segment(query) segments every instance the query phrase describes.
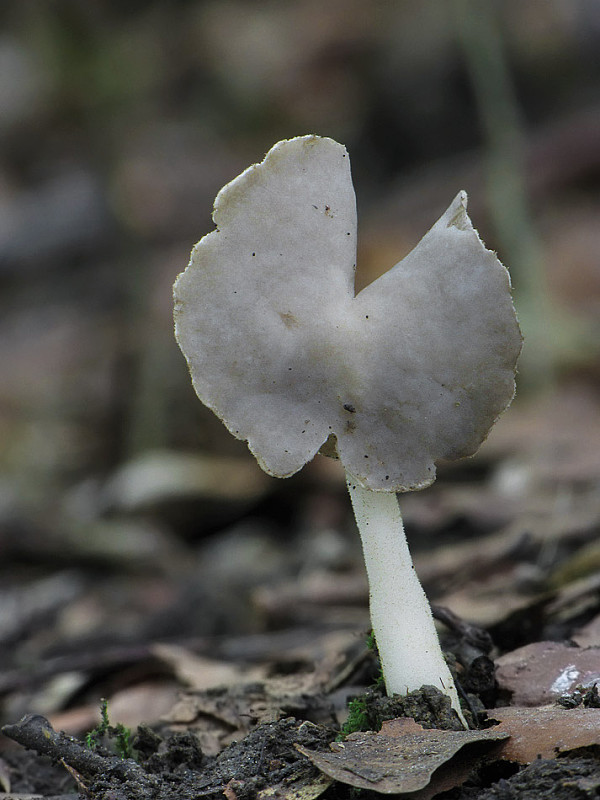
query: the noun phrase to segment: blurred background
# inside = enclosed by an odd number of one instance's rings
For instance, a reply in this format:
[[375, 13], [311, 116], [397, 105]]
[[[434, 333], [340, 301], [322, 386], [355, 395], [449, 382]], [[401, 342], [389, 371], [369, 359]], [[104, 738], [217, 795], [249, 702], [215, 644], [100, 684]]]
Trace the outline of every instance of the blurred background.
[[[0, 688], [5, 719], [31, 709], [56, 714], [147, 680], [170, 683], [174, 662], [143, 649], [151, 642], [185, 642], [196, 654], [226, 637], [305, 627], [367, 629], [368, 619], [359, 547], [338, 465], [320, 458], [288, 482], [269, 479], [194, 395], [183, 359], [173, 339], [171, 285], [186, 265], [192, 245], [212, 228], [211, 207], [218, 190], [281, 139], [312, 132], [344, 142], [350, 153], [359, 211], [358, 288], [389, 268], [413, 247], [462, 188], [469, 192], [471, 216], [487, 246], [509, 267], [526, 342], [520, 367], [518, 399], [475, 460], [441, 468], [439, 486], [406, 499], [405, 514], [430, 593], [455, 598], [455, 610], [491, 624], [498, 596], [480, 605], [429, 559], [432, 542], [449, 544], [511, 529], [512, 543], [526, 541], [522, 591], [547, 587], [560, 563], [592, 544], [600, 523], [600, 315], [600, 4], [595, 0], [461, 0], [413, 2], [377, 0], [169, 0], [2, 0], [0, 11]], [[569, 545], [548, 547], [549, 518], [555, 536], [570, 532]]]

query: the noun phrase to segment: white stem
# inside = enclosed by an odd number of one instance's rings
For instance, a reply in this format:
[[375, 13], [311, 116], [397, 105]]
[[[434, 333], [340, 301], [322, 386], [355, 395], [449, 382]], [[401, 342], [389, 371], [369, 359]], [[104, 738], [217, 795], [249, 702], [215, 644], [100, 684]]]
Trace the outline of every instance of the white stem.
[[433, 685], [448, 695], [464, 726], [468, 727], [461, 710], [457, 692], [452, 676], [443, 656], [429, 603], [415, 571], [404, 531], [399, 504], [394, 493], [370, 491], [361, 486], [351, 475], [347, 474], [347, 483], [362, 543], [370, 591], [370, 615], [388, 695], [405, 694], [424, 685]]

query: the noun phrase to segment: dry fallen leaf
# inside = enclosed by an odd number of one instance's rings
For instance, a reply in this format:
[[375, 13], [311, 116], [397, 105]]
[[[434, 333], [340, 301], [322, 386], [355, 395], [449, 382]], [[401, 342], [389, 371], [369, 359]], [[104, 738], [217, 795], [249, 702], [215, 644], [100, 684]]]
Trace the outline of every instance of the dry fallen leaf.
[[200, 498], [232, 504], [256, 501], [268, 490], [268, 480], [250, 459], [240, 458], [208, 456], [164, 450], [146, 452], [121, 467], [104, 486], [103, 500], [109, 508], [129, 512], [148, 510], [172, 502], [195, 498]]
[[[203, 751], [208, 755], [215, 755], [231, 742], [240, 739], [257, 724], [272, 722], [288, 715], [302, 715], [310, 709], [315, 714], [312, 699], [322, 687], [315, 673], [307, 673], [236, 684], [228, 687], [224, 686], [182, 694], [168, 715], [162, 718], [174, 727], [180, 725], [187, 730], [193, 730], [200, 742]], [[326, 716], [329, 708], [325, 706], [323, 712]]]
[[161, 643], [156, 643], [150, 647], [152, 654], [171, 667], [179, 681], [192, 690], [202, 691], [212, 687], [229, 685], [246, 681], [258, 680], [264, 677], [265, 672], [264, 668], [256, 667], [244, 669], [230, 662], [208, 658], [198, 655], [183, 647], [177, 645]]
[[586, 708], [566, 709], [553, 705], [538, 708], [509, 707], [496, 709], [488, 712], [490, 718], [501, 723], [492, 730], [506, 733], [510, 738], [502, 744], [499, 756], [502, 760], [514, 761], [524, 764], [530, 763], [537, 758], [554, 758], [560, 753], [583, 747], [600, 744], [600, 709]]
[[[424, 800], [463, 783], [474, 766], [474, 760], [495, 743], [507, 738], [509, 734], [495, 729], [480, 731], [453, 731], [425, 730], [412, 719], [403, 718], [384, 722], [380, 732], [367, 732], [352, 734], [344, 742], [331, 744], [332, 753], [310, 751], [301, 747], [297, 748], [318, 768], [333, 779], [355, 787], [388, 794], [412, 793], [411, 798]], [[465, 746], [470, 746], [471, 752], [466, 759], [455, 758]]]
[[147, 680], [136, 685], [125, 687], [109, 696], [109, 707], [111, 719], [135, 730], [140, 723], [154, 724], [161, 719], [172, 707], [177, 697], [178, 688], [170, 683], [165, 683], [154, 680]]
[[[293, 776], [287, 776], [284, 780], [259, 791], [257, 795], [258, 800], [314, 800], [322, 794], [333, 783], [332, 779], [321, 773], [316, 773], [303, 771]], [[237, 800], [245, 795], [247, 789], [242, 780], [231, 779], [222, 792], [227, 800]]]
[[541, 706], [552, 702], [562, 695], [571, 692], [578, 685], [589, 686], [600, 682], [600, 648], [587, 648], [571, 647], [562, 643], [545, 641], [530, 644], [508, 653], [496, 660], [496, 677], [500, 690], [510, 695], [512, 704], [516, 706]]

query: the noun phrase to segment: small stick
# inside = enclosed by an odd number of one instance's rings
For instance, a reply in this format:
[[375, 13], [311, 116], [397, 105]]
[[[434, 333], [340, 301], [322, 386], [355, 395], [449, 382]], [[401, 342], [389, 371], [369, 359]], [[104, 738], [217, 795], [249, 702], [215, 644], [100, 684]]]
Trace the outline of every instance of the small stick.
[[92, 777], [110, 770], [123, 780], [145, 781], [147, 775], [135, 762], [114, 756], [104, 756], [87, 748], [84, 744], [62, 732], [56, 732], [45, 717], [35, 714], [23, 716], [18, 723], [6, 725], [0, 730], [3, 734], [25, 747], [55, 760], [64, 762], [85, 777]]

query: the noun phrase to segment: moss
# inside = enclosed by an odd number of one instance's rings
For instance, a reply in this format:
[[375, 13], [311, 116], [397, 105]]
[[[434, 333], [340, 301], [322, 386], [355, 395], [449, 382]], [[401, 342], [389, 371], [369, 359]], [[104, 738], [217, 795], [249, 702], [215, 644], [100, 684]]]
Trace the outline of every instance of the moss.
[[97, 750], [104, 744], [108, 744], [109, 748], [117, 753], [122, 759], [133, 758], [132, 735], [131, 729], [120, 723], [113, 725], [110, 722], [108, 712], [108, 702], [105, 698], [100, 700], [100, 712], [101, 718], [99, 724], [86, 734], [86, 744], [92, 750]]

